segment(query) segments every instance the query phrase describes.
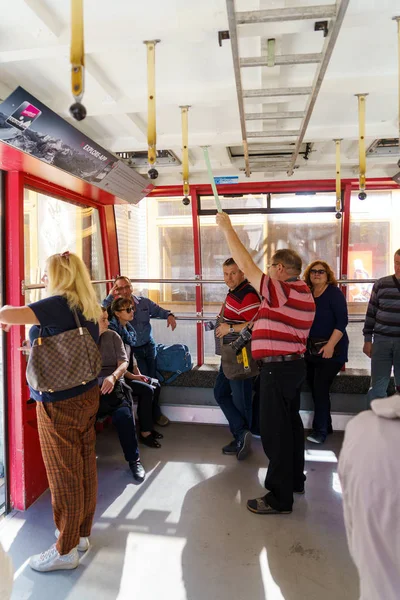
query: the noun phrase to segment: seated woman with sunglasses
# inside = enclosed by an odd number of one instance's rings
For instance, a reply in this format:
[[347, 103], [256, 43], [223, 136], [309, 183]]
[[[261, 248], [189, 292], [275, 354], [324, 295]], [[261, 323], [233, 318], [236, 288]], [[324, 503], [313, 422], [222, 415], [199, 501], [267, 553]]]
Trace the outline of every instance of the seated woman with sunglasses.
[[97, 418], [111, 416], [113, 423], [117, 430], [121, 446], [134, 478], [139, 484], [145, 480], [145, 471], [140, 461], [134, 418], [132, 408], [132, 401], [130, 391], [124, 382], [124, 375], [128, 366], [128, 360], [124, 345], [119, 335], [108, 329], [109, 322], [106, 309], [102, 308], [103, 313], [99, 321], [99, 331], [100, 335], [99, 348], [102, 359], [102, 369], [98, 378], [100, 389], [100, 403]]
[[316, 307], [315, 319], [311, 328], [307, 345], [307, 351], [305, 355], [307, 372], [307, 379], [315, 406], [312, 433], [306, 438], [310, 441], [319, 444], [324, 442], [328, 434], [332, 432], [332, 423], [330, 411], [330, 390], [333, 380], [348, 359], [348, 348], [349, 342], [346, 330], [348, 322], [348, 315], [346, 299], [341, 291], [337, 286], [337, 281], [331, 267], [324, 261], [317, 260], [308, 265], [304, 273], [304, 279], [312, 291]]
[[138, 396], [138, 418], [140, 430], [139, 438], [142, 443], [150, 447], [156, 448], [160, 448], [161, 444], [157, 441], [163, 438], [162, 434], [153, 429], [154, 423], [159, 419], [161, 412], [159, 405], [160, 386], [157, 380], [148, 377], [141, 374], [132, 350], [136, 342], [136, 332], [130, 323], [133, 319], [134, 315], [135, 306], [130, 299], [122, 298], [113, 301], [111, 308], [111, 318], [109, 324], [109, 328], [119, 334], [123, 342], [131, 369], [126, 371], [124, 375], [125, 383], [128, 384], [134, 396]]

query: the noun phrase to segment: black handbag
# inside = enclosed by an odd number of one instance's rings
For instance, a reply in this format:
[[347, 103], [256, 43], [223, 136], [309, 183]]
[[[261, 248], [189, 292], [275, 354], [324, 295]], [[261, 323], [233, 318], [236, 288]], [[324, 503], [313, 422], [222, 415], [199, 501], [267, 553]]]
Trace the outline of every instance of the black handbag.
[[[321, 338], [307, 338], [307, 352], [312, 356], [322, 356], [319, 354], [323, 346], [325, 346], [329, 341], [329, 339]], [[336, 344], [334, 351], [333, 356], [338, 356], [340, 352]]]

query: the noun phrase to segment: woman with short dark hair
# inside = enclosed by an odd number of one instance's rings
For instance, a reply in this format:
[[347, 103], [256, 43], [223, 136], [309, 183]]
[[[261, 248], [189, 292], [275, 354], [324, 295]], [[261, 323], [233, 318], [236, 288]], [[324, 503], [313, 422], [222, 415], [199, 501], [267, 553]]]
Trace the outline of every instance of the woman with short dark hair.
[[159, 405], [160, 386], [157, 380], [141, 374], [132, 350], [136, 342], [136, 333], [130, 322], [133, 320], [135, 309], [135, 303], [126, 298], [119, 298], [111, 303], [111, 315], [109, 328], [119, 334], [124, 344], [128, 359], [129, 365], [128, 369], [124, 374], [125, 381], [129, 386], [134, 396], [138, 396], [138, 418], [140, 430], [139, 438], [142, 443], [150, 447], [156, 448], [160, 448], [161, 445], [158, 440], [164, 436], [154, 429], [154, 424], [159, 419], [161, 412]]
[[348, 323], [348, 315], [346, 299], [339, 288], [333, 270], [326, 261], [316, 260], [307, 266], [303, 278], [312, 291], [316, 307], [315, 319], [310, 330], [305, 357], [307, 372], [307, 381], [309, 385], [314, 403], [313, 432], [306, 437], [311, 442], [319, 444], [324, 442], [328, 434], [332, 432], [330, 390], [333, 380], [348, 359], [348, 337], [346, 331], [346, 327]]

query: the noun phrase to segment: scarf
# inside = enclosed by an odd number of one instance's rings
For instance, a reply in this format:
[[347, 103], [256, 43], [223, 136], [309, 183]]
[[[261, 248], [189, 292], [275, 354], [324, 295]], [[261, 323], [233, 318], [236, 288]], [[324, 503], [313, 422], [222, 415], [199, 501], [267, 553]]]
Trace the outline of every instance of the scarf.
[[124, 343], [132, 347], [136, 347], [136, 331], [129, 322], [123, 327], [117, 318], [117, 317], [113, 316], [109, 323], [109, 328], [119, 334], [122, 339]]

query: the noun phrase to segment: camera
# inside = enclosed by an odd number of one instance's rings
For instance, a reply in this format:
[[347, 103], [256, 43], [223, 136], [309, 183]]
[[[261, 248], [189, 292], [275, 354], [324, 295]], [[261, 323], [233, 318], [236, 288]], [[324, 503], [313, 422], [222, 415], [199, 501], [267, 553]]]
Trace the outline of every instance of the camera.
[[86, 117], [87, 113], [86, 109], [81, 103], [77, 102], [70, 106], [69, 111], [71, 115], [75, 120], [80, 121], [84, 119]]
[[183, 205], [188, 206], [190, 203], [190, 199], [186, 196], [185, 196], [182, 201]]
[[241, 351], [247, 344], [251, 339], [252, 337], [252, 330], [247, 326], [241, 330], [239, 335], [237, 339], [231, 343], [232, 348], [236, 351], [236, 354], [239, 354]]
[[362, 201], [366, 199], [367, 198], [367, 194], [363, 191], [360, 191], [360, 193], [358, 195], [359, 200], [363, 200]]

